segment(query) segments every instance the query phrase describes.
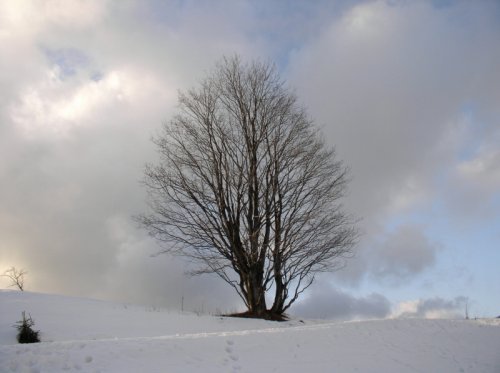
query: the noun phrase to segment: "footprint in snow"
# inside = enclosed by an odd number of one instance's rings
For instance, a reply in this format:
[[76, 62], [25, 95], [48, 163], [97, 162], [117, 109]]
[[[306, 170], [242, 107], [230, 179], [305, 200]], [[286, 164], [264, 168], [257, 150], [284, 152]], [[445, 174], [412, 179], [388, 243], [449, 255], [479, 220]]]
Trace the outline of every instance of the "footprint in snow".
[[231, 354], [233, 350], [232, 347], [234, 344], [235, 343], [231, 340], [227, 340], [226, 342], [227, 346], [225, 347], [225, 351], [229, 354]]
[[[239, 360], [239, 357], [235, 354], [233, 352], [234, 341], [232, 340], [226, 340], [227, 347], [226, 345], [225, 350], [228, 355], [229, 359], [230, 359], [235, 362]], [[233, 366], [234, 372], [242, 368], [239, 366]]]

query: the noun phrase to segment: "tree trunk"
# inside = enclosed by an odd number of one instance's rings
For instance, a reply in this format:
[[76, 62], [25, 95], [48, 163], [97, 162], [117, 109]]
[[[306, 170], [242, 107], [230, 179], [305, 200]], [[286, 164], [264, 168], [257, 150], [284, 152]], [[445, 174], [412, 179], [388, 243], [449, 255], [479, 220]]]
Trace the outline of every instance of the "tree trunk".
[[271, 313], [275, 315], [279, 315], [283, 314], [284, 310], [284, 305], [286, 298], [286, 287], [283, 283], [281, 275], [279, 275], [275, 274], [275, 295], [273, 305], [271, 309]]
[[267, 309], [265, 297], [265, 291], [261, 272], [257, 273], [250, 271], [245, 277], [244, 283], [247, 300], [248, 310], [251, 314], [256, 316], [261, 317], [266, 313]]

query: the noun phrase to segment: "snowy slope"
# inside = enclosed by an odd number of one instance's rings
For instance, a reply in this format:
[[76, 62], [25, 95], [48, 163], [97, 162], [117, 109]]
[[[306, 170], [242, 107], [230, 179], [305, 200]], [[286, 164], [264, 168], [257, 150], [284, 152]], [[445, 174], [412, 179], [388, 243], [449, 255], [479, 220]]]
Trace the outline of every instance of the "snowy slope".
[[[98, 372], [341, 372], [500, 372], [500, 320], [465, 321], [461, 320], [388, 320], [338, 323], [293, 321], [285, 323], [191, 315], [77, 298], [0, 290], [0, 372], [65, 372], [69, 371]], [[28, 345], [16, 345], [14, 324], [24, 309], [31, 314], [42, 334], [43, 343]]]

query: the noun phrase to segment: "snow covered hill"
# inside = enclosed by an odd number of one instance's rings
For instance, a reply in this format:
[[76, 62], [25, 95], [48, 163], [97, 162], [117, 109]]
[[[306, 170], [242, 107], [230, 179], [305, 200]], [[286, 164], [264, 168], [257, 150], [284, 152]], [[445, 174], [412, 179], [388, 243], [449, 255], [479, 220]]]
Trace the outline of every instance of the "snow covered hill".
[[[93, 300], [52, 295], [0, 290], [0, 372], [136, 372], [387, 372], [500, 372], [500, 320], [433, 320], [405, 319], [334, 323], [298, 320], [281, 323], [256, 320], [201, 316]], [[20, 346], [15, 339], [16, 331], [12, 326], [21, 316], [22, 311], [30, 313], [41, 333], [42, 343]]]

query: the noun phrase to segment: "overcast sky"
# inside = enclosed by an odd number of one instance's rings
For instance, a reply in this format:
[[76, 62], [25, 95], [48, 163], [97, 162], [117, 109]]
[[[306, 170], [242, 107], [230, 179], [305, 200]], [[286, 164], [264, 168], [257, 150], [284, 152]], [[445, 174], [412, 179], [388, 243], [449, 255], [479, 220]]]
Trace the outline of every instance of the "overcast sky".
[[[0, 1], [0, 272], [12, 266], [27, 269], [26, 289], [178, 308], [205, 312], [232, 311], [242, 308], [240, 301], [224, 283], [215, 277], [188, 278], [184, 273], [188, 266], [182, 259], [154, 255], [160, 248], [134, 223], [132, 216], [145, 211], [145, 191], [140, 184], [145, 163], [157, 160], [151, 137], [176, 111], [177, 92], [194, 86], [223, 55], [240, 54], [246, 61], [255, 58], [274, 61], [282, 75], [351, 170], [352, 180], [344, 206], [359, 218], [363, 235], [352, 258], [341, 271], [320, 277], [291, 312], [301, 316], [339, 319], [402, 316], [433, 317], [463, 315], [467, 298], [471, 316], [496, 316], [500, 314], [500, 77], [500, 3], [496, 1], [207, 1], [73, 1], [17, 1]], [[7, 288], [8, 282], [0, 278], [0, 287]]]

